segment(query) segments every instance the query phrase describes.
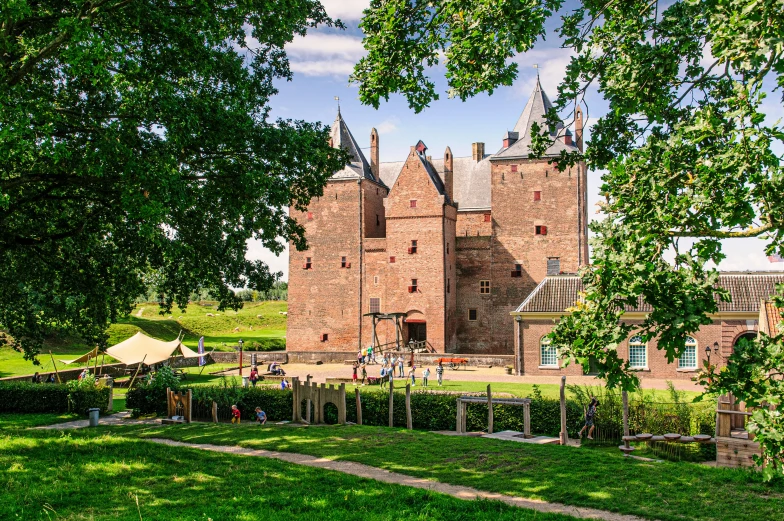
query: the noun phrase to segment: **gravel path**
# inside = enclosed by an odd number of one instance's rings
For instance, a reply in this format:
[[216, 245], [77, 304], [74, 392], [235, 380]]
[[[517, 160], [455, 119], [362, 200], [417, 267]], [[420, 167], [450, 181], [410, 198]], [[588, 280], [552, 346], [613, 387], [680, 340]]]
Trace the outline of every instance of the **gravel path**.
[[482, 491], [468, 487], [448, 484], [421, 478], [413, 477], [353, 462], [338, 461], [301, 454], [253, 449], [236, 446], [228, 446], [190, 443], [158, 438], [145, 438], [146, 441], [177, 447], [184, 447], [247, 456], [271, 458], [294, 464], [325, 469], [383, 482], [436, 491], [464, 500], [486, 499], [500, 501], [512, 506], [530, 509], [545, 513], [555, 513], [568, 515], [581, 519], [599, 519], [609, 521], [648, 521], [636, 516], [619, 514], [591, 508], [579, 507]]

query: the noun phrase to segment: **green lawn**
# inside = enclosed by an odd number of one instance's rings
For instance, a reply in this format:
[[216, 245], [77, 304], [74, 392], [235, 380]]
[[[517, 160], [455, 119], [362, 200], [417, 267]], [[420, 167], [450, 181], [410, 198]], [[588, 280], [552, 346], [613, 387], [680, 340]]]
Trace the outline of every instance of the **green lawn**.
[[[204, 335], [206, 351], [213, 349], [219, 351], [232, 350], [239, 339], [243, 339], [246, 349], [251, 350], [255, 344], [266, 346], [272, 342], [281, 347], [285, 345], [286, 316], [279, 313], [287, 311], [287, 301], [274, 301], [269, 302], [247, 303], [237, 312], [230, 310], [218, 312], [213, 304], [189, 304], [184, 313], [175, 307], [172, 315], [160, 316], [157, 304], [145, 304], [137, 306], [131, 314], [108, 328], [108, 346], [114, 345], [141, 331], [150, 336], [163, 340], [173, 340], [182, 331], [184, 335], [184, 344], [195, 349], [200, 337]], [[66, 335], [47, 339], [43, 353], [37, 357], [40, 366], [23, 359], [22, 354], [5, 347], [0, 349], [0, 377], [5, 377], [31, 374], [35, 372], [48, 373], [54, 370], [48, 351], [52, 350], [58, 369], [84, 367], [84, 363], [64, 366], [58, 359], [76, 358], [93, 348], [78, 338]], [[111, 363], [116, 361], [107, 357], [104, 362]]]
[[256, 458], [157, 445], [138, 440], [129, 429], [125, 435], [107, 428], [64, 432], [34, 431], [0, 432], [0, 489], [0, 519], [124, 521], [171, 520], [243, 520], [268, 519], [286, 521], [298, 519], [338, 520], [378, 520], [511, 521], [574, 521], [573, 517], [540, 513], [488, 501], [464, 501], [441, 494], [263, 458]]
[[696, 520], [707, 521], [768, 521], [781, 518], [784, 507], [784, 483], [781, 479], [773, 484], [762, 484], [759, 474], [750, 471], [715, 468], [692, 463], [651, 463], [625, 458], [615, 449], [542, 446], [468, 437], [453, 437], [424, 432], [379, 427], [329, 426], [294, 429], [275, 426], [260, 429], [253, 425], [241, 426], [202, 424], [193, 424], [188, 426], [131, 428], [139, 436], [163, 437], [195, 443], [209, 443], [303, 453], [332, 459], [353, 461], [405, 474], [489, 491], [574, 505], [585, 506], [666, 521]]

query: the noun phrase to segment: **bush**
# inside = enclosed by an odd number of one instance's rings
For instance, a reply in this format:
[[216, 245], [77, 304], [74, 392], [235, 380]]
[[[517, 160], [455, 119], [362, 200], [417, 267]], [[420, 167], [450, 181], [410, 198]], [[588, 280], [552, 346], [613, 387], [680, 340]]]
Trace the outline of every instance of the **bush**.
[[100, 385], [96, 386], [94, 383], [78, 387], [66, 384], [36, 384], [24, 382], [0, 383], [0, 412], [27, 413], [58, 413], [73, 412], [83, 414], [88, 408], [97, 407], [103, 414], [107, 411], [110, 388]]
[[126, 396], [126, 406], [134, 410], [134, 413], [149, 414], [155, 413], [162, 416], [167, 414], [166, 389], [169, 388], [175, 391], [180, 390], [180, 381], [178, 377], [174, 375], [173, 370], [167, 366], [163, 366], [153, 375], [149, 374], [143, 378], [137, 387], [129, 390]]

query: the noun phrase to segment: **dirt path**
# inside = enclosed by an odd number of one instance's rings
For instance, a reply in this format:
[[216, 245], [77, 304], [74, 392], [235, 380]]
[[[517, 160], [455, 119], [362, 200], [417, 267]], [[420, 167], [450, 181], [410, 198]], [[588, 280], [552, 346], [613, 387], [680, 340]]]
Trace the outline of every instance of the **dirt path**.
[[579, 507], [482, 491], [468, 487], [448, 484], [421, 478], [417, 478], [353, 462], [337, 461], [301, 454], [252, 449], [236, 446], [227, 446], [189, 443], [157, 438], [146, 438], [143, 440], [170, 446], [183, 447], [247, 456], [271, 458], [294, 464], [325, 469], [388, 483], [435, 491], [465, 500], [487, 499], [500, 501], [512, 506], [530, 509], [545, 513], [555, 513], [567, 515], [582, 519], [600, 519], [608, 521], [647, 521], [637, 516], [619, 514], [590, 508]]

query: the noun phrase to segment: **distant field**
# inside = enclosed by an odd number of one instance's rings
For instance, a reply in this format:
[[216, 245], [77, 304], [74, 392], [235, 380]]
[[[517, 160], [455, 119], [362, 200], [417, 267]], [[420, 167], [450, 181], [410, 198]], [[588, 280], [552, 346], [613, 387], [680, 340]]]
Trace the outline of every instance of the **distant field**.
[[[187, 347], [196, 348], [200, 337], [204, 335], [206, 350], [231, 351], [240, 338], [244, 341], [245, 349], [273, 350], [285, 348], [285, 341], [287, 317], [281, 313], [287, 312], [287, 301], [271, 301], [246, 304], [238, 311], [229, 310], [217, 311], [216, 302], [189, 304], [185, 310], [174, 307], [171, 314], [160, 316], [158, 303], [139, 304], [129, 316], [110, 326], [108, 330], [110, 346], [118, 343], [141, 331], [152, 337], [164, 340], [174, 340], [182, 330]], [[64, 336], [48, 339], [41, 355], [37, 356], [42, 365], [36, 366], [31, 362], [23, 359], [22, 355], [8, 348], [0, 348], [0, 377], [30, 374], [36, 371], [47, 373], [54, 371], [49, 351], [53, 352], [55, 360], [74, 358], [93, 348], [77, 337]], [[56, 360], [57, 369], [83, 367], [77, 364], [68, 367]], [[107, 357], [106, 364], [115, 361]]]

